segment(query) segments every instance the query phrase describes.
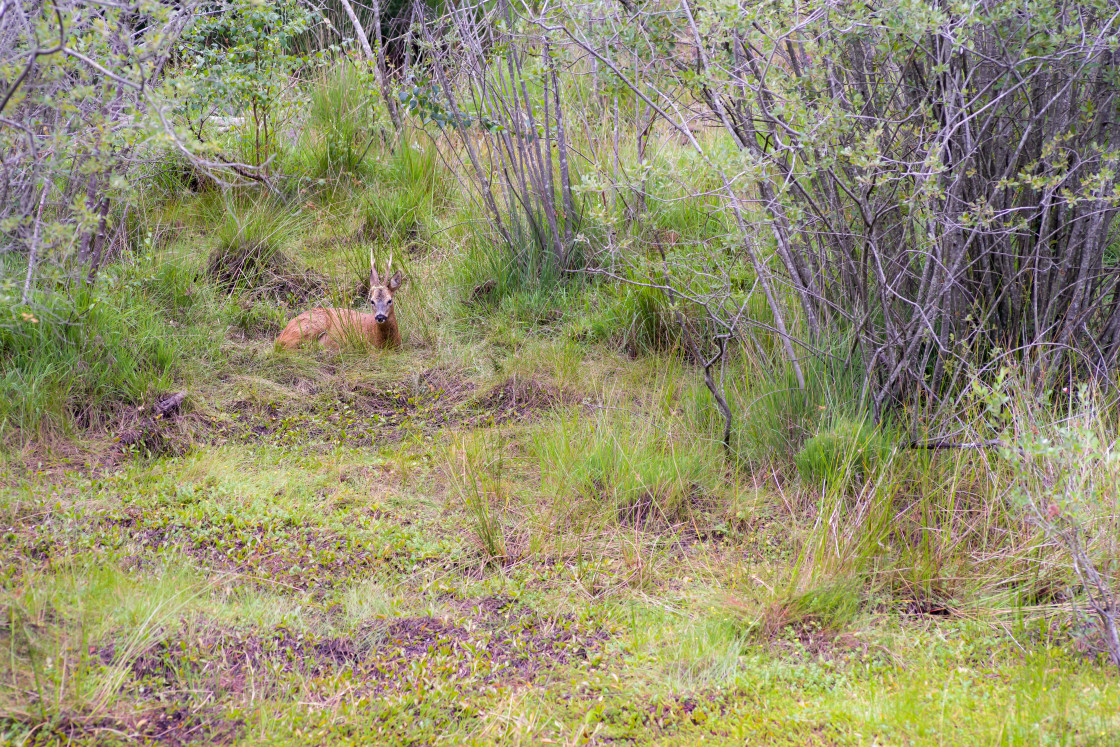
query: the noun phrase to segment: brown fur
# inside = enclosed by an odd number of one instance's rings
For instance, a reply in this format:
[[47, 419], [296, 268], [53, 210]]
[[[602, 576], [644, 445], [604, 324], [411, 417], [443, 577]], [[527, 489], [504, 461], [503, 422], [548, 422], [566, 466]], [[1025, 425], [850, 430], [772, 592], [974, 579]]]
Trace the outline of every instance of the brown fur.
[[386, 324], [377, 324], [373, 314], [338, 308], [313, 308], [292, 319], [275, 341], [278, 346], [293, 349], [305, 342], [316, 341], [327, 347], [338, 349], [345, 339], [364, 339], [376, 347], [394, 347], [400, 344], [400, 336], [395, 316]]
[[340, 348], [345, 340], [361, 339], [378, 348], [396, 347], [402, 344], [392, 296], [405, 280], [399, 269], [385, 284], [381, 283], [371, 258], [371, 269], [369, 302], [374, 310], [371, 314], [348, 309], [332, 308], [314, 308], [304, 312], [290, 321], [275, 341], [277, 347], [293, 349], [305, 342], [316, 341], [325, 346], [335, 349]]

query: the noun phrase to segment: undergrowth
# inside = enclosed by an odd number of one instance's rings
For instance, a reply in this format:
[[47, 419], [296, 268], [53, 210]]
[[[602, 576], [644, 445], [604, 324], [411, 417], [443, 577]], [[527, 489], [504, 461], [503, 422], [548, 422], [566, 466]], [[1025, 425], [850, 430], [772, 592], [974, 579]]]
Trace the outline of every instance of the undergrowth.
[[[0, 319], [0, 449], [108, 434], [146, 414], [161, 394], [190, 387], [195, 449], [137, 459], [125, 449], [104, 469], [72, 474], [53, 467], [0, 480], [0, 642], [9, 656], [0, 657], [0, 739], [91, 740], [109, 728], [139, 740], [204, 738], [327, 742], [360, 733], [381, 742], [693, 741], [879, 743], [1001, 742], [1105, 743], [1117, 733], [1115, 678], [1099, 665], [1116, 625], [1116, 407], [1101, 390], [1047, 400], [1018, 375], [974, 375], [940, 422], [907, 421], [904, 410], [873, 423], [859, 385], [861, 366], [844, 337], [823, 340], [800, 360], [805, 388], [786, 360], [762, 296], [745, 294], [750, 322], [717, 370], [733, 416], [729, 453], [720, 444], [723, 424], [679, 320], [701, 339], [712, 332], [689, 304], [672, 304], [659, 289], [605, 280], [610, 248], [630, 239], [702, 263], [706, 252], [726, 251], [727, 226], [710, 201], [681, 202], [670, 173], [650, 177], [649, 213], [624, 226], [619, 216], [588, 210], [573, 267], [557, 268], [523, 230], [514, 246], [501, 240], [443, 156], [439, 132], [389, 133], [367, 74], [347, 66], [315, 81], [307, 128], [284, 162], [298, 173], [276, 195], [254, 187], [219, 191], [169, 158], [133, 231], [138, 240], [90, 286], [65, 273], [43, 274], [23, 303], [20, 261], [5, 254]], [[271, 340], [287, 320], [316, 304], [366, 310], [370, 258], [409, 277], [395, 302], [405, 340], [403, 349], [275, 352]], [[693, 179], [684, 155], [666, 162]], [[955, 725], [931, 726], [934, 711]]]

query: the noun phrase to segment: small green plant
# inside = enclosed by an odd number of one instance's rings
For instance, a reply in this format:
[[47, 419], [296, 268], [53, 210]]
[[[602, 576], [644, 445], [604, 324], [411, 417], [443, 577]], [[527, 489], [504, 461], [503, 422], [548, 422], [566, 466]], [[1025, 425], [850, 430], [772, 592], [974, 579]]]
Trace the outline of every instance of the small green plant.
[[447, 458], [447, 472], [451, 479], [455, 493], [467, 510], [475, 537], [488, 562], [502, 563], [510, 556], [501, 509], [508, 507], [509, 499], [503, 480], [504, 461], [500, 445], [489, 444], [484, 434], [480, 440], [456, 436]]
[[890, 441], [869, 422], [841, 419], [829, 429], [821, 432], [807, 441], [794, 459], [799, 473], [806, 482], [818, 485], [824, 482], [844, 481], [869, 477], [875, 469], [889, 458], [891, 451]]

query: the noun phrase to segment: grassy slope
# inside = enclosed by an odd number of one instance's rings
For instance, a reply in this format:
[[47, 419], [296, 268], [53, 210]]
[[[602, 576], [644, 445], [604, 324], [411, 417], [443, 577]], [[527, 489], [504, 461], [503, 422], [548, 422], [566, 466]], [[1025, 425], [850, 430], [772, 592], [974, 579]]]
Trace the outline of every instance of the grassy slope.
[[[114, 743], [147, 738], [168, 742], [317, 743], [696, 744], [1120, 744], [1120, 681], [1053, 633], [1048, 608], [982, 603], [983, 593], [959, 594], [950, 609], [914, 602], [913, 586], [852, 589], [836, 569], [804, 570], [829, 498], [780, 470], [727, 470], [714, 445], [695, 381], [672, 357], [628, 357], [609, 342], [587, 342], [586, 325], [607, 301], [594, 294], [514, 294], [492, 309], [464, 306], [472, 282], [457, 268], [467, 232], [446, 232], [426, 257], [413, 259], [398, 313], [410, 341], [401, 352], [275, 353], [269, 337], [292, 310], [273, 301], [228, 299], [195, 275], [212, 245], [213, 209], [203, 205], [144, 272], [181, 340], [202, 339], [178, 377], [192, 393], [188, 414], [159, 432], [176, 456], [151, 456], [101, 437], [29, 447], [8, 456], [0, 490], [0, 742]], [[282, 233], [284, 250], [338, 280], [352, 281], [370, 244], [346, 242], [371, 212], [361, 193], [306, 207]], [[406, 237], [391, 229], [371, 247], [403, 255]], [[456, 226], [462, 216], [428, 206], [433, 226]]]

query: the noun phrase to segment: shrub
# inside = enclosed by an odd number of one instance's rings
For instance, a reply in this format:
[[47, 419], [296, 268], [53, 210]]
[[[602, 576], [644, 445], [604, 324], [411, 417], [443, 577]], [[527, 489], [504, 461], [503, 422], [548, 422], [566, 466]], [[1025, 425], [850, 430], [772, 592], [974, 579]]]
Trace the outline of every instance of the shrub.
[[269, 160], [281, 147], [280, 126], [294, 108], [282, 94], [291, 75], [323, 57], [305, 58], [293, 54], [293, 40], [307, 31], [317, 19], [318, 13], [292, 0], [262, 3], [251, 0], [234, 0], [220, 12], [200, 14], [184, 34], [180, 49], [186, 79], [192, 83], [187, 109], [190, 117], [204, 122], [214, 112], [228, 108], [245, 117], [239, 129], [243, 157], [256, 166], [267, 166]]
[[1083, 384], [1057, 418], [1052, 403], [1032, 395], [1031, 390], [1003, 369], [990, 387], [974, 381], [972, 390], [987, 411], [989, 423], [1001, 431], [1000, 457], [1011, 467], [1011, 498], [1046, 536], [1051, 545], [1065, 552], [1078, 583], [1067, 591], [1075, 617], [1088, 634], [1084, 641], [1120, 668], [1120, 575], [1114, 570], [1118, 547], [1116, 526], [1117, 498], [1120, 493], [1120, 454], [1116, 447], [1115, 427], [1108, 422], [1112, 416], [1102, 396]]

